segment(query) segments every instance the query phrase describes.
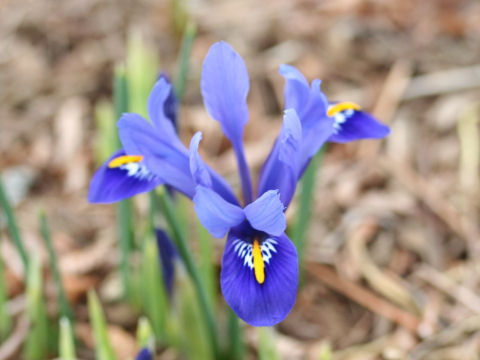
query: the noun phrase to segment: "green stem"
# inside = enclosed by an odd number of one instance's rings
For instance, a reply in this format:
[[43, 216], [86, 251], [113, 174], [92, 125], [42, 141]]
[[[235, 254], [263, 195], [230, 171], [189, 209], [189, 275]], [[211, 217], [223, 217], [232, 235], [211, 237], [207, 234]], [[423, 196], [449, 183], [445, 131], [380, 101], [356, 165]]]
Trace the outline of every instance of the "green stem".
[[314, 193], [316, 174], [321, 165], [325, 151], [325, 145], [313, 158], [303, 177], [300, 182], [299, 207], [298, 213], [296, 215], [296, 219], [295, 224], [291, 232], [291, 238], [297, 249], [299, 265], [300, 265], [300, 279], [303, 279], [303, 262], [306, 245], [306, 236], [311, 216], [313, 200], [314, 200]]
[[28, 271], [28, 259], [27, 254], [22, 242], [19, 229], [17, 225], [16, 219], [7, 196], [0, 176], [0, 203], [4, 211], [7, 220], [8, 230], [11, 237], [18, 251], [22, 261], [25, 269], [25, 273], [29, 272]]
[[172, 232], [173, 239], [190, 277], [197, 293], [202, 310], [205, 317], [207, 328], [209, 332], [212, 349], [216, 359], [220, 359], [219, 347], [217, 337], [217, 331], [212, 309], [210, 308], [207, 293], [194, 260], [187, 243], [187, 240], [182, 229], [182, 227], [175, 215], [174, 207], [170, 197], [163, 187], [157, 190], [158, 198], [166, 220]]

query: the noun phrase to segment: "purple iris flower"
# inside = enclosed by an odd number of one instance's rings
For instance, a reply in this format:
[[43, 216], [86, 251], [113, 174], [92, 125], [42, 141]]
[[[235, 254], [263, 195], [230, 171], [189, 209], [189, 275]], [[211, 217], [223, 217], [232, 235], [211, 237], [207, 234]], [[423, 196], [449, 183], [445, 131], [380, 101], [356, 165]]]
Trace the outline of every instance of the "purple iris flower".
[[[320, 80], [314, 80], [310, 86], [299, 71], [292, 66], [282, 65], [279, 72], [286, 78], [283, 124], [279, 135], [260, 173], [257, 190], [254, 192], [243, 148], [243, 131], [248, 119], [247, 97], [249, 89], [249, 78], [243, 59], [224, 41], [211, 46], [203, 64], [201, 88], [205, 106], [212, 118], [219, 122], [226, 137], [231, 141], [238, 163], [243, 195], [243, 204], [236, 198], [228, 183], [202, 161], [198, 151], [202, 135], [199, 131], [192, 138], [189, 151], [181, 144], [170, 122], [166, 120], [164, 104], [172, 87], [160, 79], [153, 88], [147, 105], [151, 124], [137, 114], [124, 114], [117, 124], [125, 153], [120, 155], [146, 169], [150, 177], [141, 179], [153, 187], [162, 184], [168, 184], [193, 200], [196, 213], [202, 224], [214, 238], [228, 236], [222, 260], [221, 289], [226, 301], [239, 317], [253, 326], [271, 326], [283, 320], [291, 310], [295, 302], [298, 280], [298, 262], [296, 249], [285, 233], [286, 225], [285, 211], [292, 199], [296, 185], [312, 158], [327, 141], [342, 143], [365, 138], [383, 138], [390, 130], [351, 102], [330, 103], [320, 89]], [[123, 182], [112, 176], [115, 186], [121, 193], [108, 189], [109, 180], [96, 181], [92, 179], [91, 190], [98, 202], [109, 202], [132, 195]], [[123, 173], [124, 177], [135, 177], [136, 173], [127, 169]], [[137, 185], [138, 192], [146, 191], [147, 185]], [[108, 164], [118, 165], [113, 157]]]
[[153, 357], [151, 351], [146, 347], [144, 347], [138, 352], [135, 359], [138, 360], [153, 360]]

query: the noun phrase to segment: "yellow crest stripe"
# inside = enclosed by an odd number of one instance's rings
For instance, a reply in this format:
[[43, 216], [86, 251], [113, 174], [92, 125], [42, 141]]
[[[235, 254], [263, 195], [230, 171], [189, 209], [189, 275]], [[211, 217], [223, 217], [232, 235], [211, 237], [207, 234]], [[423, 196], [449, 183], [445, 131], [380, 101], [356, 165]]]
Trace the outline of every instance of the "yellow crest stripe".
[[355, 103], [351, 102], [341, 102], [330, 106], [327, 111], [327, 116], [331, 117], [340, 112], [351, 109], [356, 110], [360, 110], [361, 108], [360, 106]]
[[254, 268], [255, 277], [257, 281], [259, 284], [263, 284], [265, 280], [264, 262], [262, 254], [260, 245], [258, 241], [259, 240], [254, 240], [253, 245], [252, 251]]
[[137, 155], [122, 155], [124, 156], [120, 156], [113, 159], [108, 163], [108, 167], [111, 168], [116, 168], [129, 163], [135, 163], [140, 162], [143, 158], [143, 156]]

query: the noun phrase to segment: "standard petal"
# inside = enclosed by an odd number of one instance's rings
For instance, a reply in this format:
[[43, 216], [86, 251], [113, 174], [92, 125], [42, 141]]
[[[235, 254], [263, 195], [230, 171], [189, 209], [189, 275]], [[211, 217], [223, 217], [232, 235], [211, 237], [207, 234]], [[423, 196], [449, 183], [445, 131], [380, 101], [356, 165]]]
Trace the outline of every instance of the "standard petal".
[[193, 200], [196, 213], [201, 223], [209, 232], [213, 237], [221, 238], [225, 236], [229, 229], [241, 223], [245, 217], [243, 210], [238, 206], [228, 202], [213, 190], [204, 186], [198, 185]]
[[246, 217], [252, 227], [258, 230], [277, 236], [281, 235], [284, 231], [286, 227], [286, 220], [284, 212], [284, 204], [281, 202], [278, 190], [270, 190], [266, 192], [252, 203], [246, 206], [244, 210]]
[[278, 189], [280, 193], [280, 200], [287, 207], [294, 193], [297, 181], [299, 152], [300, 152], [302, 137], [302, 127], [294, 109], [285, 110], [282, 129], [269, 157], [262, 168], [259, 180], [258, 193], [261, 194], [269, 190]]
[[153, 189], [158, 185], [162, 184], [162, 180], [149, 171], [142, 161], [123, 162], [114, 167], [108, 166], [116, 159], [124, 159], [126, 154], [124, 150], [119, 150], [112, 155], [95, 173], [90, 183], [88, 199], [90, 203], [113, 203]]
[[238, 233], [230, 232], [222, 259], [221, 280], [221, 289], [226, 301], [239, 317], [251, 325], [256, 326], [272, 326], [283, 320], [290, 312], [295, 302], [298, 283], [298, 261], [295, 247], [285, 234], [277, 237], [267, 237], [260, 242], [260, 247], [264, 271], [261, 283], [255, 273], [254, 248], [253, 242], [242, 238]]
[[204, 61], [203, 66], [201, 80], [201, 89], [205, 106], [210, 115], [221, 124], [222, 130], [226, 136], [232, 143], [237, 159], [245, 203], [250, 203], [252, 200], [252, 186], [248, 167], [245, 158], [243, 146], [243, 129], [248, 120], [248, 116], [247, 97], [249, 89], [249, 79], [247, 70], [243, 60], [234, 50], [230, 45], [222, 41], [212, 45]]
[[155, 232], [160, 258], [161, 259], [162, 273], [165, 286], [169, 294], [172, 294], [173, 286], [175, 265], [174, 262], [177, 256], [177, 252], [170, 238], [166, 232], [162, 229], [156, 227]]
[[169, 83], [166, 78], [161, 76], [153, 87], [148, 100], [147, 107], [150, 120], [155, 127], [160, 130], [161, 133], [168, 137], [174, 137], [176, 133], [173, 120], [168, 117], [165, 112], [165, 108], [167, 101], [171, 96], [172, 92], [172, 87]]
[[[329, 137], [328, 141], [332, 142], [343, 143], [361, 139], [378, 139], [389, 135], [390, 131], [389, 127], [381, 123], [368, 113], [359, 110], [359, 107], [351, 103], [341, 103], [330, 105], [329, 112], [334, 121], [334, 133]], [[343, 104], [346, 106], [340, 106]]]
[[309, 85], [307, 81], [301, 72], [296, 68], [290, 65], [282, 64], [279, 69], [279, 73], [286, 79], [284, 94], [285, 100], [285, 108], [303, 109], [307, 104], [309, 97], [310, 90], [309, 89]]
[[201, 78], [201, 90], [205, 106], [210, 115], [216, 120], [220, 122], [224, 134], [235, 144], [241, 143], [243, 134], [243, 129], [248, 120], [247, 96], [249, 89], [249, 79], [247, 70], [243, 60], [234, 50], [230, 45], [222, 41], [211, 46], [204, 61]]
[[[171, 89], [169, 94], [165, 101], [163, 106], [163, 110], [165, 115], [172, 123], [175, 129], [177, 130], [177, 110], [178, 102], [173, 86], [171, 86]], [[158, 79], [159, 80], [163, 78], [167, 83], [167, 84], [171, 85], [171, 82], [168, 76], [164, 73], [161, 73]]]
[[312, 156], [316, 154], [328, 139], [334, 133], [334, 120], [327, 115], [328, 101], [326, 97], [320, 89], [321, 81], [317, 79], [313, 81], [311, 87], [308, 87], [308, 83], [302, 74], [295, 68], [284, 64], [280, 69], [280, 73], [286, 78], [285, 93], [285, 100], [286, 106], [294, 108], [300, 120], [302, 127], [302, 139], [300, 153], [297, 166], [298, 168], [297, 179], [300, 178], [308, 165]]
[[211, 177], [205, 164], [201, 158], [198, 152], [199, 143], [202, 138], [202, 132], [197, 132], [192, 138], [190, 144], [190, 170], [196, 185], [201, 185], [211, 189], [212, 184]]

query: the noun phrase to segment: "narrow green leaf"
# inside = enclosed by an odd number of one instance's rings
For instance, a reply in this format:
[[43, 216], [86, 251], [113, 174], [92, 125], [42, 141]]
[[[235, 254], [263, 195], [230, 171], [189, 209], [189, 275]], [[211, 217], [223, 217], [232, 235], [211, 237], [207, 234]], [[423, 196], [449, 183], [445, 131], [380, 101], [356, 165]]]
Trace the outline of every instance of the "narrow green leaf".
[[126, 199], [117, 204], [116, 212], [117, 224], [117, 232], [118, 234], [121, 252], [120, 265], [119, 263], [125, 297], [131, 301], [133, 301], [133, 293], [131, 283], [130, 257], [134, 241], [134, 233], [133, 222], [134, 216], [130, 199]]
[[280, 360], [280, 356], [276, 350], [275, 337], [275, 329], [272, 327], [259, 327], [257, 329], [259, 337], [258, 346], [258, 356], [259, 360]]
[[26, 295], [27, 301], [27, 313], [30, 324], [30, 329], [24, 347], [24, 358], [34, 360], [42, 360], [47, 358], [49, 343], [49, 331], [45, 300], [43, 296], [43, 290], [42, 269], [40, 260], [37, 254], [33, 253], [29, 261], [29, 267], [27, 275]]
[[[128, 83], [125, 66], [116, 66], [114, 75], [113, 94], [115, 115], [116, 121], [125, 113], [129, 111], [129, 94]], [[117, 131], [114, 132], [117, 134]], [[118, 135], [116, 138], [118, 139]]]
[[209, 302], [211, 307], [213, 307], [217, 299], [217, 287], [218, 281], [215, 269], [214, 260], [214, 250], [212, 238], [206, 229], [200, 224], [199, 220], [195, 216], [199, 242], [200, 258], [199, 270], [206, 289]]
[[179, 275], [176, 290], [176, 303], [179, 304], [179, 322], [182, 335], [180, 339], [179, 350], [185, 354], [185, 358], [192, 360], [212, 359], [212, 348], [210, 347], [208, 330], [206, 327], [195, 291], [192, 284], [186, 276]]
[[67, 317], [71, 321], [73, 321], [73, 312], [67, 299], [63, 286], [61, 279], [60, 273], [58, 267], [56, 255], [51, 241], [51, 236], [49, 226], [46, 217], [44, 213], [40, 213], [39, 220], [42, 237], [45, 243], [49, 256], [50, 268], [52, 272], [56, 287], [59, 301], [60, 309], [60, 313], [61, 317]]
[[291, 232], [291, 238], [297, 249], [300, 272], [300, 279], [303, 279], [303, 262], [306, 245], [306, 237], [311, 217], [315, 186], [316, 174], [321, 165], [325, 151], [325, 145], [313, 158], [303, 177], [300, 182], [300, 189], [298, 210], [293, 228]]
[[108, 333], [107, 326], [104, 314], [99, 300], [94, 290], [90, 290], [88, 293], [88, 306], [90, 321], [93, 329], [93, 333], [95, 341], [96, 349], [96, 360], [114, 360], [115, 356], [111, 346], [110, 341], [108, 337]]
[[[135, 293], [132, 289], [132, 282], [130, 264], [130, 260], [134, 238], [133, 220], [134, 216], [131, 201], [127, 199], [118, 203], [116, 211], [117, 225], [117, 232], [119, 239], [121, 252], [120, 269], [125, 297], [134, 305], [138, 302], [134, 299]], [[128, 81], [126, 75], [126, 69], [122, 66], [117, 66], [115, 70], [113, 89], [115, 116], [116, 120], [120, 118], [122, 114], [128, 112], [129, 106], [129, 100]], [[114, 137], [115, 135], [116, 148], [120, 147], [117, 131], [115, 126]]]
[[189, 62], [192, 46], [196, 36], [196, 25], [192, 22], [190, 22], [186, 25], [183, 37], [178, 59], [177, 64], [177, 68], [175, 76], [174, 86], [176, 93], [177, 98], [179, 103], [182, 101], [189, 70]]
[[[7, 338], [11, 330], [12, 326], [12, 320], [7, 310], [7, 303], [8, 297], [6, 280], [4, 272], [4, 265], [0, 256], [0, 343]], [[1, 243], [1, 231], [0, 233], [0, 245]]]
[[15, 215], [13, 211], [4, 188], [3, 183], [1, 179], [1, 173], [0, 175], [0, 204], [3, 209], [4, 213], [6, 217], [8, 229], [9, 234], [15, 245], [23, 263], [26, 273], [28, 272], [28, 259], [27, 254], [22, 242], [20, 232], [16, 220]]
[[240, 323], [240, 320], [233, 310], [228, 306], [228, 318], [229, 340], [229, 350], [228, 359], [236, 360], [240, 360], [244, 358], [245, 352], [245, 346], [243, 340], [243, 330]]
[[59, 355], [61, 360], [73, 360], [77, 359], [75, 351], [75, 345], [73, 332], [71, 324], [67, 316], [60, 319], [60, 325], [59, 348]]
[[128, 111], [137, 113], [147, 118], [146, 104], [152, 87], [155, 82], [158, 75], [158, 60], [154, 53], [145, 43], [140, 32], [132, 30], [129, 34], [127, 44], [127, 53], [126, 70], [128, 81]]
[[172, 22], [174, 32], [181, 35], [184, 30], [189, 18], [184, 2], [184, 0], [171, 0], [170, 5], [170, 18]]
[[332, 358], [332, 350], [330, 344], [327, 342], [322, 343], [322, 344], [320, 349], [319, 360], [331, 360]]
[[103, 163], [118, 147], [118, 138], [114, 110], [110, 101], [101, 101], [95, 105], [94, 114], [96, 128], [95, 151], [95, 156], [97, 164]]
[[142, 274], [143, 296], [144, 306], [145, 312], [151, 323], [157, 339], [165, 341], [167, 337], [167, 316], [170, 312], [167, 298], [166, 289], [163, 283], [163, 279], [161, 269], [159, 257], [158, 247], [153, 237], [149, 237], [144, 243], [142, 261]]
[[137, 341], [139, 348], [147, 347], [152, 350], [155, 348], [155, 335], [149, 321], [146, 317], [141, 317], [138, 322], [137, 332], [136, 333]]
[[157, 189], [158, 198], [166, 220], [172, 234], [172, 239], [175, 243], [177, 249], [195, 289], [199, 303], [209, 334], [212, 351], [215, 359], [220, 359], [220, 353], [218, 345], [216, 324], [212, 309], [209, 305], [208, 296], [196, 264], [194, 260], [186, 238], [183, 231], [183, 228], [176, 217], [173, 204], [168, 193], [162, 188]]

